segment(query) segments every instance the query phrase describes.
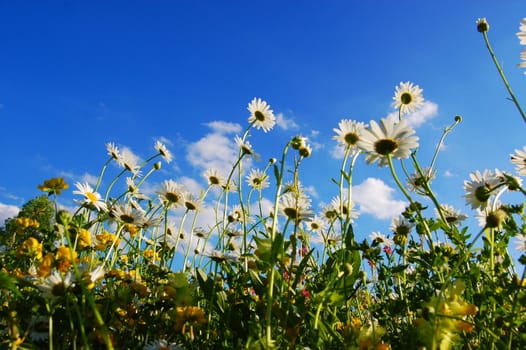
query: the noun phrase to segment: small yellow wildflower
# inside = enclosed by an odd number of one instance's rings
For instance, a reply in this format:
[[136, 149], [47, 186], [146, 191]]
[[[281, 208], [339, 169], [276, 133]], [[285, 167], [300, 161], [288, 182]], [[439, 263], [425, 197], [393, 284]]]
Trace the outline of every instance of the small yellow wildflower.
[[54, 259], [53, 253], [49, 253], [45, 255], [40, 263], [38, 271], [37, 270], [37, 275], [40, 277], [45, 277], [49, 276], [53, 267]]
[[159, 256], [157, 252], [153, 250], [149, 249], [145, 250], [143, 252], [144, 257], [145, 257], [149, 259], [154, 260], [154, 261], [159, 260]]
[[92, 241], [91, 234], [88, 230], [84, 229], [80, 229], [77, 234], [77, 244], [80, 249], [83, 249], [91, 246], [92, 245]]
[[68, 189], [69, 185], [64, 181], [64, 178], [60, 177], [56, 177], [58, 178], [53, 178], [46, 180], [45, 180], [43, 184], [38, 186], [38, 189], [44, 192], [48, 192], [48, 195], [53, 195], [51, 194], [57, 195], [61, 194], [62, 190], [64, 190]]
[[201, 308], [193, 306], [186, 306], [184, 307], [177, 307], [176, 311], [177, 315], [176, 323], [174, 327], [176, 331], [180, 332], [184, 335], [187, 325], [193, 326], [194, 325], [202, 325], [207, 323], [204, 311]]
[[75, 259], [77, 258], [77, 252], [76, 252], [68, 247], [65, 246], [61, 246], [57, 248], [57, 251], [55, 256], [57, 260], [65, 260], [71, 262]]
[[33, 219], [24, 217], [21, 217], [16, 219], [16, 224], [21, 228], [28, 228], [30, 227], [34, 228], [38, 228], [39, 226], [39, 222]]
[[97, 241], [98, 241], [95, 247], [97, 250], [102, 251], [113, 244], [114, 241], [117, 245], [120, 241], [120, 239], [118, 239], [116, 235], [112, 234], [105, 230], [103, 234], [97, 234], [96, 237]]
[[26, 256], [34, 257], [38, 260], [42, 259], [42, 243], [39, 242], [36, 238], [32, 237], [30, 237], [22, 243], [22, 244], [17, 250], [17, 256], [20, 257], [25, 255]]

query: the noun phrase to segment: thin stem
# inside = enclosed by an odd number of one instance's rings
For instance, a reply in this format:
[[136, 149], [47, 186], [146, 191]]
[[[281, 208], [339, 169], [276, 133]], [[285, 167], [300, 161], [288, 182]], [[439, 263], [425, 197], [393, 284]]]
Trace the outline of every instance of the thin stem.
[[511, 98], [517, 108], [523, 119], [526, 123], [526, 115], [512, 90], [512, 89], [495, 55], [489, 42], [488, 36], [486, 31], [482, 32], [486, 46], [494, 63], [501, 78], [510, 95]]

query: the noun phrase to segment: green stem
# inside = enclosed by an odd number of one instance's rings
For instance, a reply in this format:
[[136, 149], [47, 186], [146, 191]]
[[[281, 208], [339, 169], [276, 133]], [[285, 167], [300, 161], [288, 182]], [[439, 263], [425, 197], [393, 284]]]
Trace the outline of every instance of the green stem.
[[[276, 171], [276, 188], [272, 218], [272, 225], [270, 235], [271, 244], [273, 245], [276, 237], [279, 203], [285, 164], [285, 160], [289, 145], [287, 143], [283, 152], [279, 171]], [[272, 307], [274, 290], [275, 270], [274, 266], [275, 262], [274, 254], [272, 252], [271, 257], [269, 284], [267, 292], [266, 328], [266, 343], [270, 345], [272, 342]]]
[[526, 123], [526, 115], [523, 110], [520, 104], [515, 96], [509, 83], [508, 82], [506, 77], [495, 55], [489, 42], [488, 36], [486, 31], [482, 32], [486, 46], [494, 63], [501, 78], [510, 95], [511, 98], [517, 108], [523, 119]]

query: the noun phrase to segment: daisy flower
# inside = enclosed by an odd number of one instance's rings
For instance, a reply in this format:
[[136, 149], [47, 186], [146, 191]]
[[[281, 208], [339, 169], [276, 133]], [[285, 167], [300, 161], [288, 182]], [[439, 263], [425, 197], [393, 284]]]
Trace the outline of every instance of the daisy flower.
[[311, 201], [304, 193], [286, 192], [281, 196], [280, 201], [280, 208], [282, 215], [288, 218], [297, 222], [304, 220], [308, 220], [312, 216], [312, 212], [310, 208]]
[[49, 299], [53, 299], [64, 295], [68, 289], [74, 285], [74, 278], [70, 271], [67, 272], [64, 277], [58, 270], [52, 270], [50, 275], [41, 282], [43, 283], [37, 285], [37, 288], [41, 291], [44, 298]]
[[378, 232], [374, 232], [370, 234], [369, 238], [370, 238], [372, 242], [376, 242], [390, 247], [394, 245], [394, 241], [388, 238], [382, 234]]
[[262, 171], [258, 169], [252, 169], [248, 175], [246, 176], [246, 180], [249, 186], [250, 186], [255, 189], [261, 190], [265, 188], [269, 187], [269, 180], [267, 175]]
[[244, 140], [238, 136], [235, 136], [235, 140], [234, 140], [237, 146], [238, 146], [244, 156], [245, 155], [252, 156], [257, 159], [258, 157], [249, 141], [245, 140]]
[[121, 159], [121, 156], [119, 148], [113, 143], [108, 143], [106, 144], [107, 154], [110, 156], [114, 159], [118, 161]]
[[331, 202], [331, 206], [338, 216], [343, 217], [348, 217], [352, 221], [358, 217], [358, 212], [354, 210], [354, 204], [351, 200], [350, 206], [349, 206], [347, 194], [342, 197], [338, 196], [334, 197]]
[[207, 232], [204, 228], [200, 227], [196, 227], [198, 228], [194, 228], [193, 233], [196, 237], [201, 238], [207, 238], [210, 233], [211, 232]]
[[519, 29], [521, 30], [518, 32], [517, 33], [517, 37], [519, 38], [521, 46], [522, 45], [526, 45], [526, 18], [523, 18], [521, 21]]
[[154, 147], [165, 160], [168, 163], [172, 162], [173, 156], [172, 154], [163, 143], [157, 140], [154, 146]]
[[73, 191], [73, 194], [78, 194], [84, 196], [84, 200], [80, 201], [75, 201], [78, 203], [85, 206], [90, 207], [94, 207], [98, 211], [108, 211], [106, 203], [101, 199], [101, 195], [97, 192], [95, 192], [91, 186], [87, 182], [83, 184], [78, 181], [75, 185], [77, 188], [77, 190]]
[[511, 154], [511, 162], [516, 165], [516, 171], [522, 176], [526, 176], [526, 145], [525, 147], [524, 145], [523, 150], [515, 150], [515, 154]]
[[419, 193], [425, 193], [424, 186], [426, 183], [429, 185], [436, 175], [436, 171], [429, 168], [423, 169], [423, 177], [417, 170], [408, 178], [407, 182], [407, 186], [409, 190]]
[[488, 209], [484, 210], [478, 209], [478, 214], [476, 217], [479, 223], [479, 226], [486, 228], [492, 228], [496, 229], [501, 230], [504, 223], [508, 216], [507, 212], [502, 208], [498, 201], [494, 206], [495, 209], [488, 210]]
[[515, 238], [515, 249], [519, 251], [519, 252], [526, 253], [526, 235], [521, 233], [522, 234], [518, 234]]
[[485, 208], [487, 205], [492, 193], [502, 182], [494, 173], [486, 169], [482, 174], [478, 171], [470, 174], [471, 181], [464, 181], [464, 189], [466, 194], [462, 196], [466, 198], [466, 204], [470, 204], [472, 209], [481, 208]]
[[402, 216], [399, 216], [392, 219], [390, 227], [391, 232], [395, 233], [395, 234], [407, 236], [410, 232], [414, 226], [414, 223], [409, 222], [406, 218]]
[[397, 121], [395, 116], [381, 119], [379, 125], [374, 121], [370, 121], [370, 127], [366, 129], [358, 144], [360, 148], [367, 152], [366, 161], [369, 164], [378, 161], [378, 166], [384, 166], [388, 164], [387, 156], [389, 155], [394, 158], [401, 159], [409, 157], [413, 149], [418, 147], [418, 137], [413, 135], [415, 131], [405, 120]]
[[322, 216], [328, 223], [332, 223], [338, 216], [338, 211], [330, 204], [328, 205], [326, 205], [322, 210]]
[[183, 186], [179, 184], [172, 180], [165, 180], [161, 185], [160, 189], [156, 192], [159, 194], [164, 205], [170, 207], [170, 206], [175, 208], [183, 205], [185, 190]]
[[338, 125], [338, 129], [334, 128], [333, 130], [336, 134], [332, 138], [337, 141], [339, 145], [353, 149], [357, 148], [358, 143], [362, 137], [363, 134], [367, 126], [363, 122], [359, 122], [352, 120], [346, 119], [342, 119]]
[[214, 249], [207, 252], [203, 253], [204, 256], [209, 258], [216, 262], [223, 262], [227, 261], [232, 262], [238, 262], [240, 256], [238, 252], [234, 251], [232, 251], [228, 253], [223, 253], [225, 252], [218, 250]]
[[140, 167], [139, 166], [139, 160], [138, 156], [133, 153], [130, 149], [126, 148], [125, 147], [121, 153], [121, 164], [125, 169], [129, 171], [133, 174], [137, 176], [138, 176], [140, 172], [139, 171]]
[[264, 101], [259, 98], [254, 98], [249, 104], [247, 108], [251, 113], [248, 119], [248, 122], [254, 125], [258, 129], [263, 129], [264, 133], [272, 129], [276, 122], [276, 119], [272, 111], [266, 101]]
[[136, 226], [140, 226], [144, 223], [145, 219], [144, 215], [144, 211], [136, 208], [129, 204], [124, 205], [116, 204], [111, 208], [111, 215], [115, 218], [122, 223], [127, 224], [135, 225]]
[[202, 200], [201, 200], [190, 193], [186, 191], [183, 195], [183, 200], [184, 206], [187, 210], [194, 211], [198, 210], [201, 208], [202, 204]]
[[232, 209], [228, 216], [228, 221], [231, 222], [243, 222], [245, 219], [245, 214], [240, 205], [234, 205]]
[[305, 222], [307, 229], [313, 232], [320, 232], [325, 230], [325, 223], [317, 214], [310, 219]]
[[311, 239], [311, 242], [315, 244], [322, 244], [327, 246], [328, 247], [332, 247], [336, 245], [336, 243], [341, 242], [342, 238], [341, 235], [335, 232], [332, 231], [327, 233], [319, 232], [315, 232]]
[[223, 186], [226, 181], [226, 179], [221, 175], [219, 173], [217, 169], [207, 169], [204, 173], [203, 175], [206, 179], [209, 185], [212, 186]]
[[[443, 204], [440, 206], [445, 220], [447, 221], [445, 222], [452, 224], [452, 225], [456, 225], [460, 224], [463, 220], [467, 219], [467, 215], [462, 214], [459, 210], [457, 210], [453, 207], [447, 204]], [[440, 218], [440, 215], [437, 209], [435, 207], [435, 214], [437, 218]]]
[[422, 106], [424, 101], [422, 93], [423, 90], [417, 85], [410, 82], [401, 83], [395, 88], [395, 93], [393, 99], [394, 100], [392, 106], [397, 109], [400, 109], [402, 114], [414, 112]]

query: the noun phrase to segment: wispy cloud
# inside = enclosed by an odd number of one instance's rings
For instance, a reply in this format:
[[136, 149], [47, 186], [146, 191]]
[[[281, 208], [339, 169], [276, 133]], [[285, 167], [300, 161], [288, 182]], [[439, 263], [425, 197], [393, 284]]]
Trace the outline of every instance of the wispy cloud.
[[187, 154], [186, 158], [191, 165], [201, 170], [205, 170], [209, 168], [216, 169], [224, 175], [229, 173], [238, 156], [238, 150], [237, 146], [233, 140], [232, 134], [239, 133], [242, 129], [240, 124], [220, 121], [215, 121], [205, 124], [213, 130], [194, 143], [190, 143], [187, 147]]
[[455, 174], [449, 170], [445, 170], [443, 174], [445, 177], [450, 178], [456, 176], [456, 174]]
[[390, 187], [380, 179], [376, 178], [368, 178], [360, 184], [353, 187], [353, 197], [355, 202], [358, 206], [360, 212], [370, 214], [379, 219], [390, 219], [400, 214], [404, 209], [406, 205], [404, 201], [393, 198], [394, 191], [396, 190]]
[[3, 226], [6, 219], [15, 217], [21, 209], [16, 206], [2, 203], [0, 203], [0, 227], [2, 227]]
[[[408, 114], [404, 117], [410, 125], [415, 128], [419, 127], [431, 119], [438, 115], [438, 105], [431, 101], [424, 101], [423, 106], [417, 111], [413, 113]], [[389, 114], [388, 117], [395, 116], [393, 117], [398, 117], [398, 111]]]
[[337, 159], [343, 159], [343, 158], [345, 154], [345, 148], [338, 144], [335, 144], [332, 149], [330, 153], [332, 158]]
[[214, 133], [225, 134], [240, 133], [242, 129], [241, 125], [237, 123], [228, 122], [222, 121], [213, 121], [206, 124], [206, 125], [214, 131]]
[[291, 118], [287, 118], [281, 113], [277, 114], [276, 115], [276, 123], [280, 128], [284, 130], [297, 129], [299, 128], [299, 125]]

